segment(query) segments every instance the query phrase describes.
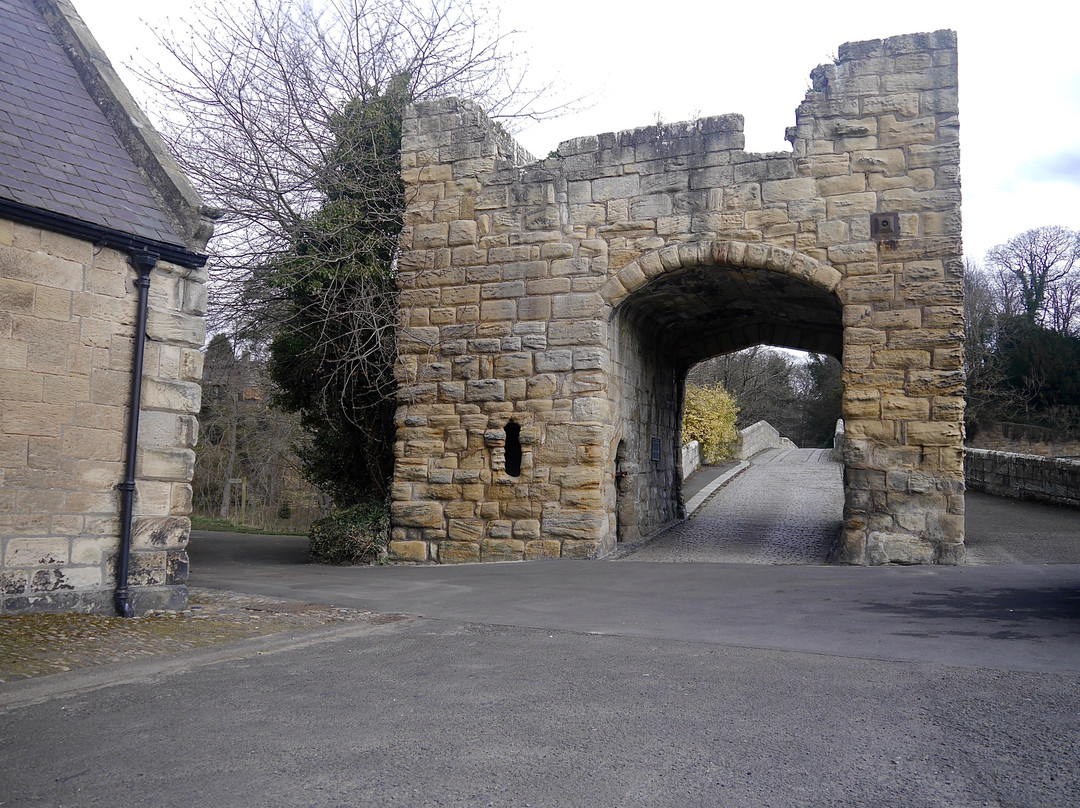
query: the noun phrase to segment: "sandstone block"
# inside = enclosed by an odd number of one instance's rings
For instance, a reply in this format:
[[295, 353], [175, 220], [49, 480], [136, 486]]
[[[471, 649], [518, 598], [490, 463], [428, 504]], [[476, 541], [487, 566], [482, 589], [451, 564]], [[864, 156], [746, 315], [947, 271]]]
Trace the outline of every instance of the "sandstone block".
[[8, 541], [4, 557], [4, 566], [9, 567], [35, 567], [63, 565], [69, 563], [69, 548], [67, 539], [41, 537], [43, 538], [13, 538]]
[[524, 541], [509, 539], [487, 539], [480, 543], [480, 561], [521, 561], [524, 557], [525, 545]]
[[190, 532], [190, 520], [186, 517], [154, 516], [152, 517], [141, 517], [135, 520], [132, 529], [132, 546], [139, 548], [179, 549], [187, 545]]
[[430, 528], [441, 528], [443, 524], [443, 507], [439, 502], [409, 501], [405, 502], [392, 502], [391, 507], [391, 514], [394, 523], [405, 527]]
[[626, 199], [640, 195], [640, 179], [637, 174], [618, 177], [602, 177], [592, 181], [591, 186], [591, 202], [603, 202], [613, 199]]
[[925, 368], [930, 366], [930, 352], [923, 350], [903, 350], [886, 349], [874, 351], [874, 363], [880, 367], [887, 368]]
[[561, 556], [564, 558], [587, 559], [594, 559], [600, 557], [602, 549], [602, 542], [595, 540], [582, 540], [568, 539], [562, 542]]
[[513, 538], [529, 541], [539, 540], [541, 526], [539, 520], [533, 519], [518, 519], [513, 524]]
[[455, 541], [462, 542], [479, 542], [484, 534], [484, 522], [480, 519], [450, 519], [448, 525], [448, 536]]
[[442, 563], [472, 563], [481, 561], [480, 547], [478, 543], [451, 541], [447, 540], [438, 543], [437, 547], [438, 561]]
[[391, 559], [399, 561], [414, 562], [426, 562], [428, 559], [428, 544], [426, 541], [412, 540], [399, 540], [389, 542], [388, 547], [388, 553]]
[[147, 314], [146, 334], [148, 339], [156, 341], [187, 346], [195, 348], [201, 347], [205, 343], [206, 335], [205, 321], [202, 316], [151, 307]]
[[147, 376], [144, 380], [142, 394], [142, 405], [143, 409], [163, 410], [181, 413], [197, 414], [201, 405], [201, 386], [195, 383], [182, 381], [162, 380]]
[[195, 454], [192, 449], [154, 447], [139, 447], [137, 473], [143, 478], [160, 480], [191, 481], [194, 472]]
[[108, 555], [117, 551], [119, 544], [119, 539], [114, 537], [104, 538], [79, 538], [72, 540], [71, 561], [73, 565], [101, 565]]
[[470, 220], [458, 220], [449, 222], [448, 233], [448, 243], [451, 247], [476, 244], [478, 237], [477, 222]]
[[501, 379], [527, 377], [533, 375], [533, 358], [532, 353], [506, 353], [496, 357], [494, 365], [495, 375]]
[[906, 442], [913, 445], [932, 446], [958, 446], [962, 438], [962, 424], [958, 423], [927, 421], [923, 422], [909, 422], [906, 426]]
[[[568, 539], [597, 541], [601, 538], [607, 527], [607, 517], [603, 514], [587, 511], [583, 512], [545, 513], [542, 518], [542, 534], [548, 536]], [[564, 541], [564, 556], [566, 550]]]
[[554, 558], [560, 557], [562, 545], [559, 541], [551, 540], [533, 540], [526, 542], [524, 554], [526, 560], [532, 560]]
[[870, 564], [879, 564], [894, 563], [907, 565], [932, 563], [934, 559], [934, 546], [927, 539], [902, 533], [873, 531], [867, 538], [866, 552]]
[[883, 418], [894, 419], [924, 421], [930, 418], [930, 401], [925, 398], [910, 398], [901, 394], [883, 394], [881, 401], [881, 413]]
[[505, 397], [505, 382], [500, 379], [482, 379], [465, 382], [465, 400], [471, 402], [484, 402], [503, 401]]
[[[103, 586], [101, 564], [88, 567], [68, 567], [34, 571], [30, 576], [30, 591], [37, 593], [95, 589]], [[133, 563], [132, 568], [133, 576], [138, 570]]]

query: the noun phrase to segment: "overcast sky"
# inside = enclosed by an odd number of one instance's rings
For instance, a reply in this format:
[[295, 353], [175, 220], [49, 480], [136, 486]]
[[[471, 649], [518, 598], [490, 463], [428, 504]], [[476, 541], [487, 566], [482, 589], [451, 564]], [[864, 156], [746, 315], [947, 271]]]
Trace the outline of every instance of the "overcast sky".
[[[569, 138], [697, 117], [735, 112], [745, 115], [748, 151], [788, 150], [782, 137], [809, 85], [809, 73], [816, 65], [831, 60], [841, 43], [944, 28], [956, 29], [959, 39], [964, 252], [977, 260], [991, 247], [1028, 228], [1056, 223], [1080, 230], [1080, 63], [1076, 33], [1080, 12], [1063, 0], [1037, 0], [997, 5], [970, 2], [907, 0], [901, 3], [848, 2], [679, 0], [644, 2], [629, 0], [504, 0], [502, 25], [518, 30], [534, 79], [559, 81], [568, 96], [588, 96], [591, 105], [570, 115], [523, 129], [517, 139], [531, 152], [541, 157]], [[121, 67], [151, 39], [144, 25], [159, 26], [169, 17], [182, 20], [190, 14], [191, 0], [72, 0], [126, 82], [135, 82]]]

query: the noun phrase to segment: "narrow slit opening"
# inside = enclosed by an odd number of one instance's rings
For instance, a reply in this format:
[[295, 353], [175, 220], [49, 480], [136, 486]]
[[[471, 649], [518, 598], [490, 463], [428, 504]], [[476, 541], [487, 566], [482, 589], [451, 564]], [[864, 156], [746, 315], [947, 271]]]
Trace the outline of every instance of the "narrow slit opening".
[[511, 420], [505, 427], [505, 470], [508, 475], [514, 477], [519, 477], [521, 472], [522, 450], [520, 439], [521, 426]]

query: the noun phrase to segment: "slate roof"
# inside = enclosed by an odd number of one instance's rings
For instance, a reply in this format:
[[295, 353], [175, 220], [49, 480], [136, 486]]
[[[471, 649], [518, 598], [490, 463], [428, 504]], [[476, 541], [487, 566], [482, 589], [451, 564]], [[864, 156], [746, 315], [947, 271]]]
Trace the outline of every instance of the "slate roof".
[[183, 247], [184, 243], [172, 227], [106, 117], [91, 96], [48, 23], [31, 0], [0, 0], [0, 198], [146, 239]]

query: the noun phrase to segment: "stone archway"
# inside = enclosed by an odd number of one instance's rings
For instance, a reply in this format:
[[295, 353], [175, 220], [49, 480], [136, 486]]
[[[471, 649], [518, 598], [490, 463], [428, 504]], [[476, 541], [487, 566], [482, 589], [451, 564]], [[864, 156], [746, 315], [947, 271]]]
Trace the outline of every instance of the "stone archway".
[[[681, 403], [687, 369], [703, 359], [760, 344], [831, 354], [840, 360], [843, 346], [842, 304], [836, 292], [842, 277], [836, 270], [808, 256], [784, 248], [726, 240], [685, 244], [646, 254], [617, 272], [601, 291], [611, 306], [610, 349], [613, 362], [612, 396], [616, 413], [616, 438], [623, 448], [624, 466], [634, 471], [616, 483], [617, 510], [633, 514], [632, 525], [620, 524], [620, 541], [642, 538], [680, 514], [681, 465], [680, 452]], [[654, 460], [657, 440], [660, 446], [661, 461]], [[674, 462], [663, 462], [669, 452]]]
[[[408, 203], [400, 264], [402, 323], [398, 345], [402, 403], [398, 411], [391, 554], [398, 559], [439, 562], [601, 556], [614, 548], [616, 528], [615, 454], [619, 440], [632, 441], [628, 425], [654, 424], [660, 433], [677, 429], [679, 375], [694, 356], [764, 341], [843, 356], [846, 496], [842, 559], [850, 563], [958, 563], [963, 557], [962, 251], [960, 237], [955, 35], [941, 31], [842, 45], [836, 63], [820, 66], [787, 134], [791, 153], [745, 153], [742, 116], [729, 115], [566, 141], [544, 161], [532, 159], [474, 105], [452, 99], [415, 104], [403, 120], [402, 165]], [[627, 446], [628, 464], [657, 463], [656, 475], [674, 473], [673, 441], [654, 443], [650, 434], [646, 448]], [[723, 301], [721, 321], [707, 327], [696, 299]], [[651, 412], [632, 412], [626, 385], [656, 392], [636, 401]], [[667, 359], [635, 363], [630, 357], [658, 350], [667, 342]], [[676, 518], [677, 508], [656, 498], [655, 520]]]

